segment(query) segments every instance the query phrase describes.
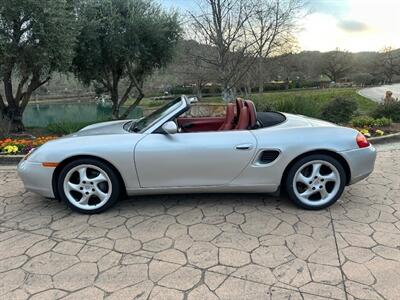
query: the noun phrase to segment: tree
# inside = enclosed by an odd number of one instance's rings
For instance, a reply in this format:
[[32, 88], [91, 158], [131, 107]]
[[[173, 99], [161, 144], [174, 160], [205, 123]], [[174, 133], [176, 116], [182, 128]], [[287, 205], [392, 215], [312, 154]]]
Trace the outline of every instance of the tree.
[[301, 0], [253, 0], [253, 5], [257, 7], [249, 24], [251, 35], [254, 40], [254, 47], [258, 62], [258, 78], [259, 92], [262, 93], [264, 88], [264, 75], [263, 77], [264, 63], [267, 58], [274, 54], [277, 55], [281, 55], [290, 52], [295, 44], [295, 39], [293, 35], [297, 18], [300, 10], [303, 6]]
[[191, 13], [192, 24], [191, 29], [198, 42], [209, 45], [215, 48], [215, 53], [209, 56], [202, 56], [201, 59], [207, 63], [214, 66], [218, 70], [219, 80], [222, 86], [224, 100], [230, 100], [235, 96], [234, 88], [238, 80], [245, 74], [249, 67], [246, 57], [250, 55], [249, 51], [251, 43], [246, 32], [246, 28], [252, 13], [252, 8], [246, 0], [203, 0], [196, 15]]
[[391, 84], [395, 75], [400, 75], [400, 55], [399, 51], [395, 51], [392, 47], [385, 47], [381, 51], [375, 64], [376, 70], [378, 70], [378, 73], [384, 76], [385, 80], [386, 83]]
[[215, 82], [218, 77], [217, 72], [214, 66], [206, 63], [200, 58], [204, 55], [211, 55], [214, 49], [209, 46], [200, 44], [192, 40], [181, 42], [179, 54], [176, 58], [174, 66], [174, 73], [181, 78], [181, 83], [194, 85], [196, 96], [200, 99], [202, 99], [202, 91], [208, 83]]
[[0, 93], [0, 131], [7, 132], [16, 132], [23, 131], [22, 115], [34, 91], [49, 81], [53, 71], [67, 71], [73, 54], [72, 47], [74, 40], [74, 27], [75, 19], [72, 6], [68, 0], [2, 0], [0, 7], [0, 75], [4, 88], [4, 96]]
[[223, 98], [227, 101], [234, 98], [237, 85], [260, 57], [260, 63], [273, 52], [277, 52], [285, 45], [284, 40], [288, 41], [292, 27], [295, 13], [297, 12], [297, 5], [292, 4], [301, 1], [267, 0], [202, 0], [198, 14], [191, 13], [192, 31], [198, 42], [207, 44], [215, 48], [215, 54], [203, 56], [202, 60], [216, 67], [218, 72], [223, 91]]
[[352, 67], [352, 54], [346, 51], [342, 51], [337, 48], [336, 50], [329, 52], [323, 54], [322, 63], [322, 74], [326, 75], [332, 81], [336, 82], [341, 79], [342, 79], [348, 74]]
[[[143, 85], [145, 78], [150, 75], [157, 69], [166, 65], [173, 57], [174, 50], [180, 36], [181, 29], [178, 20], [177, 14], [164, 11], [150, 0], [88, 0], [79, 9], [79, 16], [82, 26], [78, 38], [75, 57], [73, 61], [73, 68], [75, 73], [82, 82], [86, 84], [94, 83], [102, 87], [104, 91], [109, 93], [113, 104], [112, 115], [114, 119], [126, 118], [129, 114], [140, 102], [144, 96]], [[135, 101], [121, 114], [120, 110], [134, 91], [136, 97]], [[123, 81], [126, 85], [120, 97], [120, 91]]]

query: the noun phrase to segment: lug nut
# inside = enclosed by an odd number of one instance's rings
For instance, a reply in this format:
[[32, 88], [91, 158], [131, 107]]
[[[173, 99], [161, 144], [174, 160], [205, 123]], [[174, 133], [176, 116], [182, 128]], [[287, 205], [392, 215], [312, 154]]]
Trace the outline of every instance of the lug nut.
[[89, 192], [84, 193], [87, 195], [89, 195]]
[[313, 187], [312, 190], [315, 190], [317, 188]]
[[95, 189], [92, 189], [93, 192], [95, 192]]
[[324, 187], [322, 185], [318, 187], [321, 189]]
[[86, 184], [86, 181], [81, 182], [84, 184]]
[[80, 187], [80, 190], [83, 190], [83, 187]]

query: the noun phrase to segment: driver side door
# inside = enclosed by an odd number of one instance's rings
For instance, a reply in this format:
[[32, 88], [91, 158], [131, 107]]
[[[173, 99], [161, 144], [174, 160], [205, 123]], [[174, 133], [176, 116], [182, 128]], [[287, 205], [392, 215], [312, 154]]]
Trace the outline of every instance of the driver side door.
[[246, 130], [238, 130], [234, 131], [223, 131], [169, 134], [155, 133], [149, 134], [139, 141], [135, 149], [135, 163], [141, 187], [145, 188], [168, 187], [218, 186], [228, 184], [246, 168], [255, 155], [257, 141], [253, 134]]

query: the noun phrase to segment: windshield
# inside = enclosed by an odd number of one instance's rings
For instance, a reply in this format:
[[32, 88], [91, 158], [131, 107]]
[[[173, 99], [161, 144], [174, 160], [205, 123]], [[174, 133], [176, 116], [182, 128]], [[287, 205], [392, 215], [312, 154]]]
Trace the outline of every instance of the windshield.
[[176, 110], [180, 105], [181, 101], [181, 97], [169, 102], [165, 105], [156, 110], [146, 117], [144, 117], [135, 122], [132, 123], [131, 127], [131, 131], [136, 132], [142, 132], [146, 130], [146, 129], [150, 127], [161, 118]]

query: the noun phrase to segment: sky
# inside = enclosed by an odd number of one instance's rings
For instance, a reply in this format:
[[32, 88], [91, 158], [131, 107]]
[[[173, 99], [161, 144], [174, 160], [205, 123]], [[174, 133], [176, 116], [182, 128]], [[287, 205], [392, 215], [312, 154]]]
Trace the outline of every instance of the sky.
[[[378, 51], [386, 47], [400, 48], [400, 0], [308, 0], [306, 5], [307, 15], [299, 21], [299, 29], [297, 33], [298, 47], [302, 50], [310, 50], [329, 51], [338, 48], [352, 52], [369, 51]], [[177, 9], [183, 12], [196, 9], [198, 0], [159, 0], [164, 7]]]

